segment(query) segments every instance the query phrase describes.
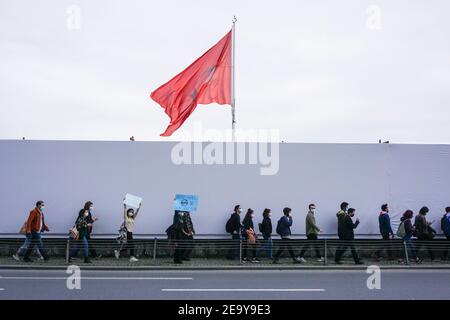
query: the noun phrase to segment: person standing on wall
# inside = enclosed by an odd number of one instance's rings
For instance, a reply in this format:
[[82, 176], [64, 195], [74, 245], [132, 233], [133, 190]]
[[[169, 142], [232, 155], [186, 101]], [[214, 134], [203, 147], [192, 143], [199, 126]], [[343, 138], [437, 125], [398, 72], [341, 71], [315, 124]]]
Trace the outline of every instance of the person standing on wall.
[[318, 262], [323, 262], [324, 258], [321, 255], [318, 246], [313, 242], [317, 242], [318, 238], [318, 233], [323, 231], [316, 225], [315, 214], [316, 205], [311, 203], [308, 207], [309, 210], [306, 216], [305, 226], [306, 226], [307, 243], [303, 247], [300, 254], [299, 258], [303, 263], [306, 262], [304, 255], [308, 248], [312, 246], [315, 251]]
[[273, 262], [275, 264], [279, 263], [279, 259], [281, 255], [284, 250], [288, 250], [289, 253], [294, 263], [301, 263], [300, 259], [296, 258], [291, 242], [291, 231], [290, 227], [291, 227], [293, 223], [292, 212], [291, 208], [287, 207], [283, 209], [283, 215], [277, 223], [276, 233], [280, 235], [281, 239], [281, 243], [279, 248], [275, 255]]
[[41, 201], [37, 201], [36, 206], [30, 213], [27, 222], [26, 232], [26, 236], [30, 238], [30, 244], [25, 252], [24, 256], [23, 261], [28, 262], [33, 262], [30, 258], [31, 252], [36, 245], [44, 258], [44, 261], [48, 261], [49, 257], [47, 254], [42, 241], [41, 234], [42, 233], [47, 231], [48, 233], [49, 229], [48, 226], [45, 224], [44, 213], [43, 213], [45, 205], [44, 206], [44, 201], [40, 200]]
[[441, 219], [441, 228], [446, 238], [448, 243], [447, 248], [445, 248], [442, 256], [442, 260], [446, 260], [448, 256], [448, 252], [450, 251], [450, 207], [446, 207], [445, 209], [445, 213]]
[[186, 261], [190, 261], [190, 256], [194, 248], [194, 237], [195, 231], [191, 217], [190, 212], [184, 212], [183, 219], [183, 227], [184, 229], [183, 236], [185, 244], [185, 248], [182, 260]]
[[350, 248], [355, 264], [359, 265], [363, 264], [358, 255], [353, 243], [354, 239], [354, 229], [356, 229], [360, 222], [358, 218], [354, 224], [352, 218], [355, 214], [355, 208], [349, 208], [347, 213], [344, 218], [341, 228], [341, 236], [343, 241], [345, 241], [336, 252], [335, 259], [336, 264], [341, 264], [341, 260], [342, 256], [348, 248]]
[[133, 208], [128, 208], [124, 202], [124, 226], [126, 229], [126, 245], [124, 249], [123, 246], [118, 250], [114, 251], [116, 259], [119, 259], [121, 251], [128, 249], [130, 254], [129, 262], [135, 262], [139, 261], [135, 255], [135, 250], [133, 236], [133, 232], [136, 218], [141, 208], [142, 202], [135, 212]]
[[240, 205], [236, 205], [234, 208], [234, 212], [232, 213], [225, 226], [226, 232], [230, 234], [232, 241], [230, 242], [230, 246], [228, 250], [227, 259], [232, 260], [239, 256], [239, 242], [241, 239], [241, 234], [242, 226], [240, 218], [240, 214], [242, 210]]
[[[88, 242], [92, 242], [91, 241], [91, 236], [93, 229], [93, 225], [98, 219], [97, 217], [93, 217], [92, 214], [93, 206], [93, 202], [89, 201], [87, 201], [84, 206], [83, 208], [84, 210], [88, 210], [88, 214], [87, 221], [90, 226], [89, 226], [87, 231], [88, 231], [86, 238], [87, 238]], [[102, 256], [97, 254], [96, 250], [93, 248], [92, 243], [91, 243], [90, 248], [90, 256], [95, 259], [95, 258], [99, 258]]]
[[381, 211], [378, 218], [379, 224], [379, 230], [382, 237], [383, 242], [381, 248], [375, 252], [375, 255], [378, 260], [381, 260], [382, 256], [382, 252], [386, 249], [388, 256], [389, 260], [393, 260], [393, 252], [392, 239], [394, 238], [394, 234], [392, 229], [391, 224], [389, 213], [389, 208], [388, 204], [381, 204]]
[[273, 230], [271, 218], [271, 210], [267, 208], [265, 208], [262, 215], [263, 215], [263, 219], [261, 223], [259, 225], [259, 230], [262, 234], [263, 240], [261, 248], [258, 252], [257, 256], [261, 256], [260, 255], [261, 252], [265, 252], [267, 257], [268, 257], [273, 260], [273, 249], [272, 234]]
[[75, 247], [70, 250], [69, 257], [69, 263], [71, 263], [73, 258], [77, 255], [80, 248], [80, 243], [82, 243], [84, 249], [83, 253], [84, 259], [84, 263], [91, 263], [91, 260], [89, 258], [89, 246], [87, 236], [88, 232], [88, 228], [91, 226], [89, 222], [88, 216], [89, 214], [88, 210], [81, 209], [75, 222], [75, 226], [78, 232], [78, 238]]
[[[254, 226], [253, 222], [254, 212], [251, 208], [249, 208], [242, 222], [243, 226], [243, 236], [246, 240], [244, 244], [243, 253], [243, 262], [250, 261], [254, 263], [258, 263], [256, 255], [256, 234], [254, 230]], [[252, 255], [251, 261], [249, 258], [249, 251]]]
[[426, 220], [426, 216], [429, 211], [428, 207], [424, 206], [419, 210], [419, 214], [415, 218], [414, 226], [415, 228], [414, 236], [417, 237], [420, 242], [418, 250], [423, 246], [427, 249], [429, 256], [432, 262], [434, 259], [434, 255], [432, 247], [429, 244], [430, 241], [432, 241], [436, 233], [436, 231], [431, 227], [432, 221], [430, 222]]

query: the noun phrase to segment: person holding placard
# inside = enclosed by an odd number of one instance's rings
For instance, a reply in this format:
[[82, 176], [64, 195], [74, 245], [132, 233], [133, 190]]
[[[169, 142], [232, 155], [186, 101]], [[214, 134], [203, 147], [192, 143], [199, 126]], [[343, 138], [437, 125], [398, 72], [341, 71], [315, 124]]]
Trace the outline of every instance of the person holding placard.
[[133, 236], [133, 232], [134, 228], [135, 220], [140, 210], [142, 203], [142, 201], [136, 211], [132, 208], [127, 208], [126, 202], [123, 204], [124, 210], [124, 222], [123, 224], [126, 229], [126, 237], [127, 241], [125, 247], [123, 243], [119, 249], [114, 251], [116, 259], [119, 259], [121, 251], [128, 249], [130, 254], [129, 262], [136, 262], [139, 260], [135, 256], [135, 252]]

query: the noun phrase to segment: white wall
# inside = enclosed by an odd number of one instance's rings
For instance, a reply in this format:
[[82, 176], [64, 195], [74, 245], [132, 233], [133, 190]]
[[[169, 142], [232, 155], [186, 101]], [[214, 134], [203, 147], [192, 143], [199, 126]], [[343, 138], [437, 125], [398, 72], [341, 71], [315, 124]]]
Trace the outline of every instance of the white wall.
[[241, 204], [245, 211], [249, 206], [257, 212], [257, 223], [265, 206], [272, 209], [274, 225], [284, 206], [292, 207], [294, 214], [293, 233], [304, 233], [304, 219], [308, 204], [313, 201], [317, 206], [317, 221], [326, 233], [336, 234], [336, 213], [341, 202], [348, 201], [362, 221], [356, 232], [366, 234], [376, 234], [378, 230], [377, 218], [380, 204], [387, 202], [391, 205], [392, 217], [395, 223], [405, 209], [409, 208], [417, 212], [423, 204], [430, 208], [429, 218], [437, 220], [434, 225], [440, 232], [439, 221], [445, 206], [450, 206], [450, 145], [340, 144], [280, 144], [280, 165], [278, 174], [271, 176], [260, 175], [260, 165], [174, 165], [171, 160], [171, 149], [177, 143], [167, 142], [89, 142], [65, 141], [5, 141], [0, 141], [0, 233], [17, 232], [37, 200], [42, 199], [46, 201], [46, 221], [52, 232], [64, 233], [72, 226], [78, 211], [87, 200], [94, 201], [94, 215], [100, 217], [94, 232], [99, 233], [116, 233], [122, 219], [122, 199], [126, 192], [144, 197], [144, 204], [136, 225], [135, 233], [162, 233], [171, 222], [173, 213], [171, 207], [174, 194], [178, 193], [199, 195], [200, 203], [198, 212], [193, 215], [197, 233], [224, 234], [224, 225], [235, 204]]

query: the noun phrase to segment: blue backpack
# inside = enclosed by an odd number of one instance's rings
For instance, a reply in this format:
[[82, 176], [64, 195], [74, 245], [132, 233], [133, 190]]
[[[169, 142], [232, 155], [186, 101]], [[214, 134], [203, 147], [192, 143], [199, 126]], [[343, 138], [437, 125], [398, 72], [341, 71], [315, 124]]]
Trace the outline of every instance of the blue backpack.
[[450, 216], [444, 215], [441, 220], [441, 228], [444, 233], [446, 237], [450, 236]]

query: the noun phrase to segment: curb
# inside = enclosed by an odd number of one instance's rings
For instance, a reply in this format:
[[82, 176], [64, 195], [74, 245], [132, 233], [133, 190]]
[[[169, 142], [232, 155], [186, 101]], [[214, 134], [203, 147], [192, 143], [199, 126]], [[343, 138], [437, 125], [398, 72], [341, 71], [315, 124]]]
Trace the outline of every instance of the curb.
[[[170, 266], [138, 266], [134, 267], [114, 266], [87, 266], [79, 265], [80, 269], [84, 270], [101, 271], [210, 271], [219, 270], [223, 271], [244, 270], [265, 270], [301, 270], [305, 271], [324, 270], [366, 270], [369, 265], [357, 266], [262, 266], [258, 267], [246, 266], [200, 266], [196, 267]], [[9, 265], [0, 265], [0, 270], [67, 270], [68, 265], [50, 266], [31, 266]], [[450, 270], [450, 266], [378, 266], [383, 270]]]

